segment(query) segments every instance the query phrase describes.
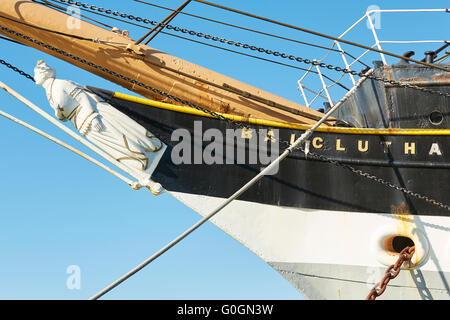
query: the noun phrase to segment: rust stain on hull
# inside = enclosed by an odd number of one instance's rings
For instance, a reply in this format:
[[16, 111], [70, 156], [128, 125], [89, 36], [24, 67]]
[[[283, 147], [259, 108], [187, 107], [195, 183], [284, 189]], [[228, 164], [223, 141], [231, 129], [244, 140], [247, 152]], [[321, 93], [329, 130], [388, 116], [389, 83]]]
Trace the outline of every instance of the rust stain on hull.
[[[408, 213], [407, 205], [403, 202], [400, 206], [391, 206], [391, 212], [396, 218], [397, 223], [396, 224], [397, 233], [399, 236], [403, 236], [408, 238], [412, 240], [416, 238], [414, 234], [414, 231], [416, 228], [414, 217]], [[416, 265], [419, 263], [418, 258], [418, 253], [413, 256], [414, 261], [411, 261], [412, 265]], [[393, 249], [391, 254], [398, 255]], [[387, 243], [387, 248], [389, 245]]]

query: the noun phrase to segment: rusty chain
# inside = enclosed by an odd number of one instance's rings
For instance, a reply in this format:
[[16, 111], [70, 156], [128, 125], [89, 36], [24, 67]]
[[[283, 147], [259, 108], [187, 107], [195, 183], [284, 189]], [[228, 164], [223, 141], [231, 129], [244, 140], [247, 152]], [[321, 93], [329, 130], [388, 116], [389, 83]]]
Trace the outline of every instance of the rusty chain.
[[374, 300], [385, 292], [388, 284], [391, 280], [397, 277], [401, 270], [401, 266], [406, 262], [409, 262], [413, 256], [415, 252], [415, 247], [413, 246], [411, 247], [407, 247], [402, 250], [399, 254], [397, 261], [392, 265], [388, 267], [383, 278], [382, 278], [380, 282], [373, 287], [366, 298], [366, 300]]

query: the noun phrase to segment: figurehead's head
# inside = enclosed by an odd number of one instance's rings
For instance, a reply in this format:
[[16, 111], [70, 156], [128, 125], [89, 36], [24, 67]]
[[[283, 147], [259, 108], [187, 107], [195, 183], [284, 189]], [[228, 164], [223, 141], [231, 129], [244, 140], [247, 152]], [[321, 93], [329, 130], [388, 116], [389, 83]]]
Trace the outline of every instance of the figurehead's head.
[[56, 70], [46, 64], [46, 62], [39, 60], [37, 63], [36, 67], [34, 69], [34, 79], [37, 85], [42, 86], [44, 82], [48, 79], [54, 79], [56, 75]]

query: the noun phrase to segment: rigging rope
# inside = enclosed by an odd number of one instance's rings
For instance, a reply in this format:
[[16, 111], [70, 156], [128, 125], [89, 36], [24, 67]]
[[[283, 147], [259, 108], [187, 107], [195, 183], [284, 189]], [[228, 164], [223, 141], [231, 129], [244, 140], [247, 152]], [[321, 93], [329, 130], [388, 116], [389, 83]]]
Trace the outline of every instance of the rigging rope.
[[[4, 83], [0, 81], [0, 87], [8, 93], [27, 106], [45, 119], [63, 131], [91, 150], [123, 171], [140, 180], [145, 180], [141, 173], [136, 170], [132, 170], [121, 163], [79, 135], [62, 124], [54, 118], [45, 112], [28, 100], [15, 91]], [[141, 186], [136, 182], [129, 180], [125, 181], [134, 189], [139, 189]]]
[[182, 5], [171, 13], [163, 20], [159, 23], [151, 30], [145, 35], [134, 43], [138, 44], [142, 42], [145, 38], [151, 34], [152, 34], [149, 39], [145, 42], [146, 46], [158, 33], [164, 29], [166, 25], [176, 17], [192, 0], [186, 0]]
[[286, 149], [282, 153], [257, 175], [248, 182], [231, 196], [223, 201], [220, 205], [198, 222], [184, 232], [156, 253], [142, 263], [96, 294], [91, 297], [90, 300], [96, 300], [110, 291], [148, 265], [185, 238], [218, 213], [224, 208], [250, 188], [253, 185], [279, 165], [283, 160], [310, 137], [313, 132], [331, 116], [342, 104], [338, 103], [333, 107], [319, 120], [308, 130], [307, 130], [293, 143]]
[[63, 147], [69, 150], [82, 157], [105, 170], [125, 182], [129, 185], [135, 190], [139, 188], [137, 183], [129, 179], [88, 155], [65, 143], [58, 139], [46, 133], [41, 130], [34, 127], [25, 122], [20, 120], [5, 112], [0, 109], [0, 115], [38, 134]]

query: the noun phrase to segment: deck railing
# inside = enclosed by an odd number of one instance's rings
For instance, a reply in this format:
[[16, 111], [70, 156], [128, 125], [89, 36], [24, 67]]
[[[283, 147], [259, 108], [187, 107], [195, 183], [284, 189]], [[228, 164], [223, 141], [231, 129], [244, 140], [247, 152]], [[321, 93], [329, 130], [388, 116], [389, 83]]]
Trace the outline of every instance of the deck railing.
[[[369, 10], [359, 19], [340, 35], [337, 39], [342, 39], [346, 36], [359, 25], [365, 22], [373, 38], [373, 43], [369, 46], [383, 51], [383, 44], [438, 44], [440, 43], [444, 45], [450, 43], [449, 40], [381, 40], [377, 32], [377, 23], [381, 18], [381, 14], [401, 13], [405, 14], [410, 13], [449, 13], [450, 9], [420, 9], [398, 10], [386, 10], [377, 9], [373, 10]], [[315, 68], [311, 65], [309, 69], [301, 77], [298, 81], [298, 88], [304, 101], [306, 106], [311, 108], [314, 102], [318, 100], [328, 102], [331, 108], [335, 103], [330, 92], [330, 88], [336, 85], [346, 75], [350, 83], [353, 87], [357, 82], [355, 76], [349, 73], [343, 74], [339, 79], [327, 84], [320, 67], [316, 65]], [[368, 49], [364, 51], [357, 57], [350, 59], [342, 47], [342, 43], [337, 40], [332, 43], [331, 49], [336, 48], [342, 62], [346, 69], [351, 70], [355, 69], [355, 64], [359, 62], [370, 53], [374, 53], [379, 55], [380, 59], [384, 65], [388, 65], [387, 59], [385, 54], [372, 51]], [[308, 88], [304, 83], [307, 78], [312, 75], [317, 77], [322, 88], [319, 91]], [[315, 60], [322, 62], [329, 58], [331, 50], [324, 58]]]

